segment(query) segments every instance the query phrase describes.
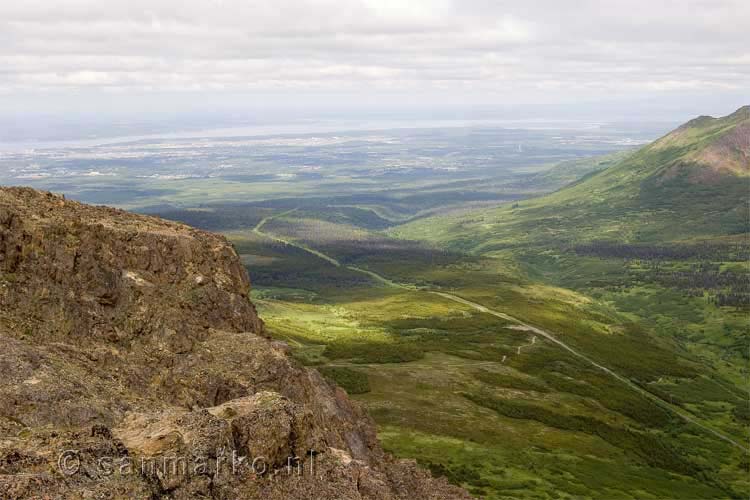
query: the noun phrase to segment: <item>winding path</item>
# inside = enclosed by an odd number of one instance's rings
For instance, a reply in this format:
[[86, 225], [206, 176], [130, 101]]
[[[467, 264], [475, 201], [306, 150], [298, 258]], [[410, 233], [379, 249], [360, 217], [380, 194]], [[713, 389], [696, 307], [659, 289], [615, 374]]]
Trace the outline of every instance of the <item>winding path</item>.
[[548, 331], [522, 321], [505, 313], [500, 312], [454, 294], [422, 288], [415, 285], [395, 282], [384, 277], [375, 272], [350, 265], [344, 266], [337, 260], [318, 251], [297, 243], [283, 239], [262, 231], [263, 225], [274, 218], [283, 216], [298, 210], [297, 208], [264, 218], [251, 230], [257, 234], [279, 242], [299, 248], [328, 262], [337, 267], [345, 267], [353, 271], [365, 274], [377, 281], [389, 286], [408, 290], [434, 294], [446, 299], [462, 304], [484, 313], [515, 323], [524, 327], [524, 331], [542, 336], [570, 353], [609, 375], [656, 404], [687, 422], [692, 424], [749, 454], [750, 448], [717, 430], [701, 422], [694, 416], [678, 409], [672, 404], [641, 387], [630, 379], [611, 370], [571, 347]]
[[664, 409], [676, 415], [685, 421], [693, 424], [749, 454], [750, 449], [739, 442], [699, 421], [697, 418], [679, 410], [673, 405], [641, 387], [628, 378], [617, 373], [602, 365], [571, 347], [546, 330], [536, 327], [506, 314], [488, 308], [479, 304], [452, 294], [435, 291], [431, 292], [445, 298], [471, 307], [479, 311], [507, 320], [515, 322], [526, 327], [528, 331], [540, 335], [561, 347], [577, 357], [585, 361], [623, 383]]

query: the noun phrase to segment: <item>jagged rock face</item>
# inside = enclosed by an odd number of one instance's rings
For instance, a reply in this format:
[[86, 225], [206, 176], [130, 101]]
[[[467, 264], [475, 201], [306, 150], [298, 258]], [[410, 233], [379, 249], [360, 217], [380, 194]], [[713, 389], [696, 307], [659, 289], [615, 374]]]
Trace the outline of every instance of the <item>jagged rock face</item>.
[[[0, 498], [161, 498], [464, 498], [466, 493], [431, 477], [411, 462], [393, 460], [379, 449], [372, 421], [338, 388], [329, 386], [316, 371], [299, 367], [288, 358], [286, 347], [263, 336], [263, 326], [248, 298], [249, 280], [234, 250], [223, 237], [153, 218], [102, 207], [90, 207], [50, 194], [22, 188], [0, 188]], [[75, 451], [61, 461], [60, 452]]]

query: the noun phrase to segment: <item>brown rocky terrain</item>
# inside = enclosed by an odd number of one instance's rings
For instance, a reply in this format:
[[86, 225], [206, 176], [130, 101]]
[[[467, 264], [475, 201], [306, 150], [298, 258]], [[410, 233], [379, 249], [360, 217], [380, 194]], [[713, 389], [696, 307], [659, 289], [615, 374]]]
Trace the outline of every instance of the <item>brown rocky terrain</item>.
[[734, 179], [738, 176], [747, 177], [750, 173], [750, 106], [743, 106], [730, 115], [722, 118], [715, 118], [708, 116], [701, 116], [690, 121], [653, 143], [650, 148], [655, 151], [663, 151], [671, 149], [679, 153], [679, 160], [668, 165], [661, 177], [667, 180], [675, 177], [685, 170], [689, 171], [688, 181], [695, 184], [716, 184], [728, 176]]
[[414, 462], [396, 460], [380, 450], [372, 421], [340, 389], [329, 385], [316, 371], [299, 366], [288, 358], [285, 346], [264, 336], [262, 323], [249, 300], [249, 280], [233, 248], [221, 237], [174, 223], [104, 207], [92, 207], [26, 188], [0, 188], [0, 498], [267, 498], [376, 499], [467, 498], [466, 493], [420, 470]]

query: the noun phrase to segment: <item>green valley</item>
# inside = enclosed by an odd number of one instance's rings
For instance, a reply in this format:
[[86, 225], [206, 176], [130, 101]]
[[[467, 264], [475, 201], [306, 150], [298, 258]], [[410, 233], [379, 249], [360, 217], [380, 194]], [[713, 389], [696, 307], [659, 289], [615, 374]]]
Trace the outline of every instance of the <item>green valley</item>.
[[[298, 362], [315, 368], [365, 406], [377, 424], [383, 447], [397, 456], [412, 459], [481, 498], [571, 499], [576, 498], [743, 498], [750, 490], [748, 448], [750, 412], [748, 405], [748, 261], [748, 107], [722, 119], [696, 119], [639, 150], [619, 145], [620, 135], [601, 143], [582, 132], [486, 130], [360, 133], [326, 138], [285, 137], [272, 140], [221, 140], [195, 154], [191, 144], [134, 144], [144, 173], [157, 169], [159, 191], [144, 192], [138, 180], [120, 178], [116, 166], [109, 177], [79, 173], [81, 181], [71, 197], [103, 196], [124, 182], [133, 188], [120, 205], [226, 234], [243, 260], [253, 283], [252, 298], [270, 335], [287, 343]], [[196, 169], [187, 175], [176, 170], [187, 153], [200, 155], [204, 166], [248, 161], [243, 167]], [[39, 187], [64, 188], [53, 176], [38, 179]], [[174, 160], [164, 159], [162, 150], [179, 151]]]
[[0, 500], [287, 500], [750, 500], [750, 1], [529, 0], [61, 0], [0, 3]]
[[[727, 118], [688, 124], [676, 133], [690, 137], [676, 146], [672, 134], [546, 197], [519, 201], [502, 208], [420, 219], [390, 228], [386, 234], [342, 221], [328, 222], [300, 208], [292, 216], [283, 213], [266, 223], [263, 230], [287, 242], [280, 253], [315, 250], [329, 257], [315, 269], [337, 277], [317, 279], [313, 297], [286, 296], [283, 289], [262, 296], [261, 309], [272, 333], [290, 342], [302, 361], [319, 366], [333, 380], [353, 388], [380, 424], [385, 446], [400, 455], [417, 458], [438, 473], [482, 496], [548, 498], [645, 495], [684, 498], [739, 496], [747, 489], [747, 278], [748, 246], [744, 208], [748, 169], [726, 172], [707, 180], [700, 176], [703, 165], [687, 162], [719, 143], [734, 141], [746, 129], [747, 107]], [[234, 235], [242, 251], [267, 256], [266, 241]], [[538, 327], [557, 333], [579, 356], [529, 329]], [[395, 288], [377, 280], [363, 283], [363, 268], [400, 285]], [[276, 256], [278, 270], [289, 257]], [[254, 269], [256, 280], [266, 279]]]

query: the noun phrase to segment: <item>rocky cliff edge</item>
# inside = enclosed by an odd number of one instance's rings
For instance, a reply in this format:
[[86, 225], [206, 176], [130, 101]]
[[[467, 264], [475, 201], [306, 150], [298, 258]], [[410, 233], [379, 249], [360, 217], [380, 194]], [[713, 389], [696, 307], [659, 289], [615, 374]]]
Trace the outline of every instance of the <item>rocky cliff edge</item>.
[[248, 297], [250, 281], [234, 250], [223, 237], [174, 223], [104, 207], [87, 206], [55, 195], [24, 188], [0, 188], [0, 498], [214, 498], [429, 499], [467, 498], [466, 493], [440, 479], [433, 479], [413, 462], [394, 459], [380, 450], [372, 421], [341, 389], [328, 385], [315, 370], [302, 368], [288, 358], [285, 346], [264, 336], [262, 323]]

